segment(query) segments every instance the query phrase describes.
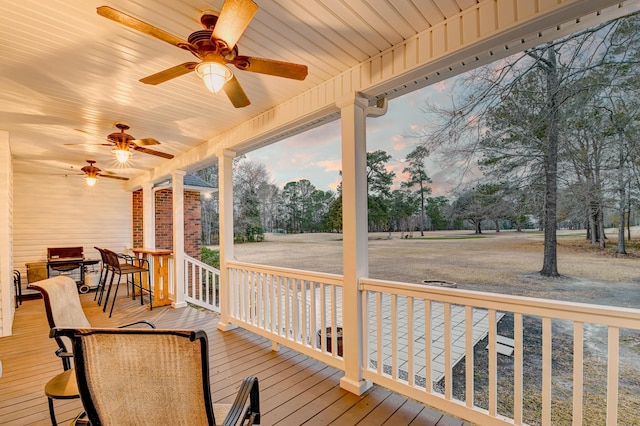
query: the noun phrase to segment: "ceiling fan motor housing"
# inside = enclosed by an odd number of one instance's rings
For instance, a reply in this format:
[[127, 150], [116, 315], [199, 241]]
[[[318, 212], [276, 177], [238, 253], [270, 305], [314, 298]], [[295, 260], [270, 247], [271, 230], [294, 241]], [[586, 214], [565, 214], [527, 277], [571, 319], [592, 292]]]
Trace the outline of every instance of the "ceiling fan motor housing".
[[115, 132], [108, 135], [106, 138], [115, 143], [118, 149], [126, 149], [132, 144], [135, 139], [134, 137], [124, 132], [127, 130], [131, 127], [124, 123], [118, 122], [114, 124], [121, 132]]
[[226, 43], [219, 44], [211, 39], [212, 32], [211, 28], [206, 30], [201, 30], [191, 33], [188, 38], [188, 42], [197, 48], [197, 51], [191, 51], [192, 54], [200, 59], [205, 59], [210, 54], [219, 54], [223, 56], [226, 61], [233, 61], [238, 54], [238, 49], [237, 45], [230, 50], [226, 50]]
[[87, 176], [92, 177], [96, 177], [97, 173], [98, 173], [102, 170], [92, 164], [96, 163], [95, 162], [94, 160], [86, 160], [89, 164], [89, 166], [85, 166], [81, 168], [81, 171], [85, 173]]

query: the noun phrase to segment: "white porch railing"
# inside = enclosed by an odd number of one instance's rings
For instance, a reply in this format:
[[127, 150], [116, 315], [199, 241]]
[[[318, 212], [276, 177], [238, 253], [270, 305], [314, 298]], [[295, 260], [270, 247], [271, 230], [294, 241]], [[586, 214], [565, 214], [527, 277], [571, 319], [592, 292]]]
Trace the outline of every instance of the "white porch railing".
[[[640, 310], [537, 299], [368, 279], [361, 279], [363, 328], [358, 335], [363, 336], [364, 358], [360, 365], [364, 378], [443, 411], [480, 424], [524, 424], [528, 422], [548, 425], [552, 423], [552, 412], [562, 411], [572, 424], [593, 424], [593, 419], [584, 416], [588, 408], [586, 382], [584, 363], [591, 359], [595, 348], [604, 352], [597, 360], [602, 363], [606, 380], [602, 384], [602, 423], [615, 426], [619, 419], [620, 369], [629, 359], [620, 357], [620, 331], [640, 336]], [[233, 323], [343, 370], [345, 363], [339, 353], [339, 329], [357, 324], [343, 324], [341, 308], [343, 280], [341, 276], [234, 262], [229, 262], [229, 314]], [[503, 315], [514, 323], [506, 332], [514, 354], [500, 355], [498, 349], [509, 348], [497, 331], [497, 322]], [[538, 357], [541, 373], [534, 383], [524, 383], [525, 365], [533, 356]], [[554, 358], [557, 349], [563, 349], [570, 359], [562, 363], [569, 372], [562, 376]], [[484, 366], [474, 365], [474, 349], [486, 351]], [[457, 361], [456, 348], [460, 350], [464, 365], [454, 378], [453, 369]], [[602, 341], [591, 339], [598, 329], [603, 330], [605, 348], [597, 347]], [[488, 334], [487, 349], [477, 347], [476, 342]], [[510, 374], [502, 375], [498, 362], [502, 368], [507, 363]], [[561, 334], [563, 348], [555, 347]], [[479, 381], [484, 381], [482, 391], [476, 391]], [[438, 362], [442, 362], [442, 373], [438, 373]], [[525, 345], [533, 336], [535, 343]]]
[[[620, 357], [620, 329], [640, 331], [640, 310], [537, 299], [450, 289], [433, 289], [418, 285], [367, 279], [362, 279], [360, 285], [363, 292], [363, 332], [366, 358], [364, 378], [448, 412], [482, 424], [520, 424], [533, 420], [523, 418], [525, 399], [542, 401], [535, 422], [545, 425], [552, 424], [552, 404], [569, 407], [572, 424], [583, 424], [583, 412], [585, 408], [584, 369], [586, 335], [595, 333], [597, 325], [606, 327], [606, 359], [598, 358], [606, 367], [603, 402], [606, 407], [606, 425], [618, 425], [618, 405]], [[424, 372], [424, 381], [418, 383], [416, 365], [432, 359], [437, 347], [423, 344], [434, 340], [435, 309], [440, 304], [444, 313], [444, 389], [434, 390], [430, 366]], [[552, 370], [552, 340], [562, 333], [568, 334], [572, 344], [569, 354], [573, 359], [568, 378], [572, 383], [572, 396], [559, 403], [559, 396], [563, 387], [554, 382], [559, 372]], [[512, 379], [498, 376], [498, 337], [495, 319], [505, 312], [513, 317], [513, 342]], [[488, 316], [488, 365], [485, 371], [479, 371], [474, 364], [473, 336], [477, 325], [473, 315], [478, 309], [486, 311]], [[536, 349], [524, 345], [524, 337], [533, 335], [538, 341], [537, 348], [541, 354], [540, 393], [536, 389], [536, 384], [523, 382], [525, 355], [535, 353]], [[453, 397], [452, 355], [461, 331], [464, 335], [465, 367], [462, 397]], [[478, 407], [474, 393], [474, 377], [488, 377], [488, 404]], [[453, 307], [464, 307], [464, 320], [457, 328], [452, 318]], [[498, 395], [510, 395], [510, 408], [498, 407]], [[381, 365], [381, 354], [386, 351], [390, 356], [390, 367], [387, 372]], [[391, 334], [391, 345], [385, 349], [381, 331]], [[382, 298], [390, 299], [390, 315], [382, 310]], [[541, 335], [530, 327], [532, 318], [541, 325]], [[592, 418], [584, 418], [585, 424], [599, 423]], [[591, 339], [591, 345], [598, 345], [597, 340]]]
[[344, 362], [341, 355], [342, 312], [341, 308], [342, 292], [342, 277], [338, 275], [295, 270], [236, 262], [228, 262], [229, 270], [229, 314], [235, 323], [266, 337], [277, 343], [281, 343], [338, 368], [344, 369]]
[[185, 289], [184, 293], [185, 301], [194, 305], [220, 313], [220, 271], [194, 258], [184, 254], [184, 281]]

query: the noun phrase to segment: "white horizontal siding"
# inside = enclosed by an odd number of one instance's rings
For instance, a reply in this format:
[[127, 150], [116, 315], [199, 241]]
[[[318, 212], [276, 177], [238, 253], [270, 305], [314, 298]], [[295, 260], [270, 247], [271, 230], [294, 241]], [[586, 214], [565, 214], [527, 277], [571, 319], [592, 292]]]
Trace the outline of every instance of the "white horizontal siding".
[[93, 247], [100, 246], [119, 252], [132, 246], [132, 194], [125, 190], [121, 182], [103, 178], [92, 188], [88, 187], [81, 176], [53, 176], [16, 173], [14, 177], [14, 209], [13, 220], [14, 242], [13, 246], [14, 268], [20, 270], [26, 284], [26, 263], [46, 260], [47, 247], [83, 246], [86, 258], [99, 258], [99, 254]]

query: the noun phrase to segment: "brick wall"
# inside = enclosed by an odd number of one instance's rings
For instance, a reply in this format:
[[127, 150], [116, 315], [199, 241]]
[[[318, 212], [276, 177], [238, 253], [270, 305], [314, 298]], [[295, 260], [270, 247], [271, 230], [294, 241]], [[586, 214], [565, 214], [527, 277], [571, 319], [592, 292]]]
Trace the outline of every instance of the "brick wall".
[[144, 247], [143, 234], [143, 193], [142, 188], [138, 190], [133, 192], [132, 197], [133, 202], [132, 217], [133, 247]]
[[155, 228], [156, 248], [169, 250], [173, 249], [173, 231], [172, 224], [173, 216], [172, 205], [173, 201], [172, 196], [172, 189], [162, 189], [155, 192]]
[[[185, 253], [197, 259], [201, 258], [201, 205], [199, 192], [193, 191], [184, 191], [184, 206], [185, 220], [184, 233], [185, 239], [184, 243]], [[162, 189], [155, 192], [155, 228], [156, 248], [173, 250], [173, 230], [172, 189]], [[133, 191], [133, 241], [134, 247], [144, 247], [143, 234], [143, 195], [142, 190]]]
[[201, 259], [201, 208], [200, 193], [195, 191], [185, 191], [184, 196], [184, 215], [185, 213], [184, 236], [185, 240], [184, 243], [185, 253], [199, 260]]

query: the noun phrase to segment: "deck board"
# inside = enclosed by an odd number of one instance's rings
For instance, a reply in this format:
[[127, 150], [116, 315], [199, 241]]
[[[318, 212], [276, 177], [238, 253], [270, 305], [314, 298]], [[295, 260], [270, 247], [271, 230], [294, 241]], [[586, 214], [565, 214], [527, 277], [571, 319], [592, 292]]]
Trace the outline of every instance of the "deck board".
[[[250, 375], [258, 376], [260, 383], [262, 425], [353, 425], [357, 424], [376, 425], [463, 425], [462, 421], [445, 416], [433, 409], [375, 385], [360, 397], [347, 392], [339, 387], [343, 372], [283, 346], [277, 351], [273, 351], [271, 341], [239, 328], [226, 332], [217, 330], [218, 316], [196, 308], [174, 309], [170, 307], [154, 308], [151, 312], [123, 294], [117, 299], [112, 319], [93, 301], [93, 293], [81, 295], [82, 305], [92, 325], [96, 327], [112, 327], [144, 319], [152, 321], [160, 328], [201, 328], [208, 334], [210, 347], [210, 368], [213, 402], [231, 402], [243, 378]], [[62, 371], [62, 363], [54, 353], [58, 345], [48, 337], [48, 327], [42, 299], [31, 299], [23, 302], [16, 312], [13, 335], [0, 339], [0, 359], [3, 365], [3, 375], [0, 379], [0, 426], [50, 425], [47, 403], [43, 391], [45, 383], [52, 377]], [[67, 424], [82, 410], [80, 399], [55, 401], [56, 414], [60, 424]]]
[[384, 425], [391, 416], [403, 405], [406, 400], [402, 395], [391, 392], [380, 403], [380, 404], [371, 411], [364, 419], [367, 425], [375, 426], [380, 425]]

